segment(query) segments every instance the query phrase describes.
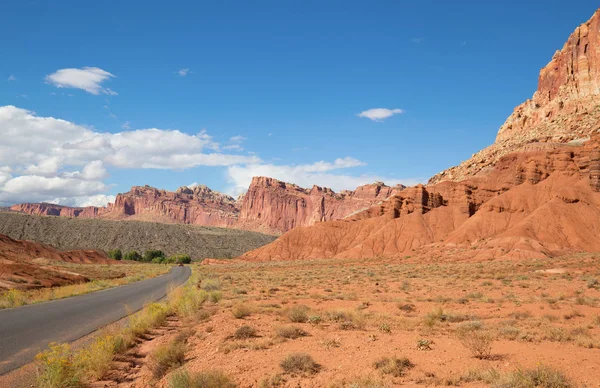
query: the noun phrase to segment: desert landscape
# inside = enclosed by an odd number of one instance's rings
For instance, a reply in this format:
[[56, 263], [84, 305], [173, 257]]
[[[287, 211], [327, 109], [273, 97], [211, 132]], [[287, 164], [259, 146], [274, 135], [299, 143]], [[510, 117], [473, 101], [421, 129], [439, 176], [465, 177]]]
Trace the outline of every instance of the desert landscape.
[[[59, 179], [77, 180], [78, 187], [108, 176], [107, 168], [132, 168], [135, 153], [124, 163], [122, 154], [150, 143], [152, 153], [138, 168], [166, 169], [166, 164], [199, 157], [190, 151], [159, 153], [163, 133], [157, 128], [104, 134], [83, 127], [80, 142], [70, 141], [56, 145], [78, 163], [85, 153], [109, 152], [75, 173], [54, 169], [55, 176], [49, 178], [56, 156], [19, 169], [0, 166], [0, 205], [0, 247], [0, 386], [53, 388], [72, 387], [184, 388], [279, 387], [383, 388], [401, 386], [452, 386], [510, 388], [551, 388], [600, 387], [600, 9], [576, 28], [540, 71], [536, 92], [510, 114], [491, 144], [460, 164], [433, 175], [426, 183], [388, 185], [378, 180], [339, 190], [319, 185], [298, 185], [300, 173], [337, 183], [328, 171], [364, 165], [352, 158], [283, 167], [253, 159], [222, 166], [239, 170], [287, 172], [291, 182], [253, 173], [237, 197], [194, 183], [171, 190], [135, 185], [102, 206], [78, 194], [49, 203]], [[63, 125], [70, 131], [77, 125], [7, 106], [0, 108], [0, 129], [16, 133], [17, 120], [24, 117], [47, 132]], [[200, 155], [202, 159], [227, 149], [242, 151], [243, 136], [231, 137], [227, 146], [218, 144], [203, 130], [191, 138], [176, 129], [169, 134], [182, 139], [180, 149], [195, 141], [216, 153]], [[31, 177], [40, 177], [50, 189], [36, 201], [17, 202], [9, 191]], [[80, 88], [93, 95], [117, 95], [99, 85], [110, 77], [97, 68], [82, 68], [100, 78], [89, 91], [78, 83], [64, 84], [63, 72], [45, 81], [58, 87]], [[379, 123], [403, 110], [378, 108], [357, 115]], [[186, 78], [192, 71], [183, 68], [175, 74]], [[359, 182], [353, 176], [343, 175], [343, 182]]]

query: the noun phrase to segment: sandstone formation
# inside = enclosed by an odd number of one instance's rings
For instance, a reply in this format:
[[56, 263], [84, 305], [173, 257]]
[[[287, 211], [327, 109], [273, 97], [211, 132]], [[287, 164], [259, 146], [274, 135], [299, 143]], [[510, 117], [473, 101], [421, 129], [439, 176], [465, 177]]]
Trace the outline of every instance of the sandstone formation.
[[464, 259], [543, 257], [582, 251], [600, 251], [600, 186], [598, 168], [600, 164], [600, 135], [595, 135], [581, 146], [555, 145], [551, 148], [510, 154], [501, 158], [486, 177], [478, 177], [458, 182], [447, 181], [426, 186], [420, 185], [405, 189], [379, 205], [374, 206], [345, 220], [319, 223], [311, 227], [301, 227], [293, 229], [272, 243], [243, 255], [238, 259], [251, 261], [292, 260], [300, 259], [422, 256], [431, 259], [439, 252]]
[[115, 264], [119, 262], [107, 258], [105, 254], [97, 251], [89, 250], [59, 251], [50, 246], [34, 242], [15, 240], [5, 235], [0, 234], [0, 289], [23, 288], [33, 288], [54, 286], [85, 282], [89, 280], [81, 275], [72, 272], [68, 272], [52, 266], [52, 262], [91, 263]]
[[276, 233], [284, 232], [299, 226], [305, 226], [312, 225], [317, 222], [341, 219], [363, 209], [386, 199], [394, 193], [402, 190], [404, 186], [389, 187], [380, 182], [359, 187], [353, 191], [344, 191], [337, 193], [328, 188], [323, 188], [315, 185], [310, 190], [291, 184], [265, 177], [254, 177], [248, 191], [245, 195], [242, 202], [237, 226], [245, 229]]
[[537, 89], [532, 98], [517, 107], [500, 129], [494, 144], [477, 153], [470, 159], [431, 178], [430, 184], [448, 180], [458, 181], [482, 173], [495, 164], [502, 156], [520, 149], [524, 146], [539, 143], [563, 143], [584, 141], [600, 128], [600, 10], [598, 10], [589, 21], [579, 26], [569, 38], [561, 50], [556, 52], [550, 62], [540, 72]]
[[382, 203], [342, 220], [293, 229], [270, 244], [242, 255], [239, 260], [246, 261], [294, 260], [323, 258], [412, 257], [420, 261], [454, 258], [485, 260], [496, 258], [514, 259], [552, 256], [584, 251], [600, 251], [600, 132], [600, 9], [589, 21], [576, 29], [563, 48], [540, 73], [538, 89], [532, 99], [519, 106], [500, 129], [495, 143], [459, 166], [447, 170], [433, 177], [426, 186], [420, 185], [400, 191]]
[[307, 226], [317, 222], [339, 219], [384, 200], [394, 193], [403, 190], [403, 186], [389, 187], [380, 182], [359, 187], [355, 190], [336, 193], [329, 189], [316, 186], [309, 190], [295, 185], [264, 177], [254, 177], [247, 193], [237, 200], [227, 195], [216, 192], [203, 185], [190, 188], [184, 186], [173, 192], [158, 189], [148, 186], [135, 186], [128, 192], [117, 195], [115, 203], [104, 207], [91, 207], [79, 208], [62, 206], [45, 203], [12, 205], [11, 210], [28, 214], [118, 220], [132, 220], [238, 228], [275, 234], [283, 233], [296, 226]]

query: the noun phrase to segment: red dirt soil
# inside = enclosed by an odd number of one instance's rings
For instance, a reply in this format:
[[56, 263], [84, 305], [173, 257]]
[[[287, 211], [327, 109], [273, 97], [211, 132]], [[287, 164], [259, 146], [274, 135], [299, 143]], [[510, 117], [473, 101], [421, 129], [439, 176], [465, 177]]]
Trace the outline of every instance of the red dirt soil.
[[50, 246], [29, 241], [19, 241], [0, 234], [0, 289], [10, 289], [14, 288], [23, 289], [55, 286], [85, 282], [89, 280], [86, 277], [51, 266], [49, 263], [59, 261], [73, 263], [115, 264], [119, 262], [107, 258], [104, 253], [91, 250], [77, 250], [61, 252]]

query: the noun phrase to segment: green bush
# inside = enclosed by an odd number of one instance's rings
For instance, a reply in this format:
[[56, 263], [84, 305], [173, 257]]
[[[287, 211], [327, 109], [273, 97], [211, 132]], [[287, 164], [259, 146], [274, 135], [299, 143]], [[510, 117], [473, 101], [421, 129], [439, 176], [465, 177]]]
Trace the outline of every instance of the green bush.
[[153, 260], [158, 258], [163, 259], [165, 258], [165, 255], [163, 251], [159, 250], [146, 250], [143, 255], [143, 260], [141, 261], [148, 262], [153, 262]]
[[108, 251], [108, 257], [115, 260], [122, 260], [123, 256], [121, 250], [119, 249], [116, 249]]
[[142, 260], [142, 256], [136, 251], [134, 250], [126, 253], [123, 257], [124, 260], [136, 261], [140, 261]]
[[180, 264], [189, 264], [192, 262], [191, 257], [190, 255], [186, 254], [177, 254], [170, 257], [169, 256], [169, 260], [173, 260], [173, 263]]

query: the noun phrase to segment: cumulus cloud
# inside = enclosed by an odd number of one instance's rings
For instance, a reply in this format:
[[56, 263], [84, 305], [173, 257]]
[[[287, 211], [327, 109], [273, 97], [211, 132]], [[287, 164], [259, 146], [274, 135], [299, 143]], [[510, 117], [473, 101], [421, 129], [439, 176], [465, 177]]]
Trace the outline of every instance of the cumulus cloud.
[[367, 118], [373, 121], [380, 122], [394, 115], [404, 113], [403, 109], [394, 109], [378, 108], [374, 108], [362, 112], [357, 115], [360, 117]]
[[122, 168], [184, 169], [199, 166], [229, 166], [237, 164], [260, 163], [261, 159], [256, 156], [233, 155], [219, 152], [220, 145], [204, 130], [192, 135], [176, 130], [144, 129], [114, 133], [98, 132], [71, 122], [51, 117], [40, 117], [29, 111], [12, 106], [2, 106], [0, 110], [0, 152], [0, 202], [46, 201], [58, 198], [64, 202], [66, 198], [85, 198], [103, 194], [110, 188], [103, 182], [108, 176], [107, 167]]
[[190, 69], [188, 68], [183, 68], [177, 71], [177, 73], [178, 75], [183, 77], [187, 76], [190, 72]]
[[310, 187], [317, 185], [331, 188], [336, 191], [354, 189], [358, 186], [378, 181], [382, 181], [389, 185], [402, 184], [409, 185], [418, 183], [419, 179], [409, 179], [403, 180], [371, 174], [355, 175], [340, 173], [336, 170], [352, 168], [365, 165], [365, 163], [353, 158], [347, 157], [337, 159], [333, 162], [322, 161], [314, 163], [294, 166], [269, 164], [254, 164], [230, 166], [227, 170], [227, 177], [230, 184], [228, 191], [230, 195], [238, 195], [246, 191], [254, 176], [266, 176], [287, 182], [294, 183], [302, 187]]
[[111, 187], [106, 182], [110, 170], [123, 168], [170, 169], [185, 169], [200, 166], [212, 166], [225, 167], [229, 186], [227, 191], [234, 195], [244, 192], [248, 187], [253, 176], [268, 176], [307, 187], [315, 184], [332, 188], [337, 191], [382, 180], [388, 184], [404, 183], [409, 185], [417, 180], [399, 180], [373, 174], [357, 175], [347, 171], [365, 165], [363, 161], [350, 157], [299, 165], [281, 165], [264, 162], [250, 151], [247, 155], [227, 153], [223, 150], [231, 146], [241, 146], [245, 138], [240, 135], [231, 137], [225, 145], [221, 145], [205, 129], [191, 135], [178, 130], [153, 128], [121, 131], [116, 133], [101, 132], [89, 127], [56, 118], [39, 116], [32, 112], [13, 106], [0, 106], [0, 203], [7, 204], [22, 202], [52, 202], [72, 206], [103, 205], [115, 198], [107, 194]]
[[106, 71], [96, 67], [84, 67], [80, 69], [74, 68], [61, 69], [45, 77], [46, 82], [60, 88], [74, 88], [83, 90], [95, 95], [103, 94], [112, 95], [116, 95], [118, 94], [109, 88], [103, 88], [102, 83], [107, 80], [116, 76]]

